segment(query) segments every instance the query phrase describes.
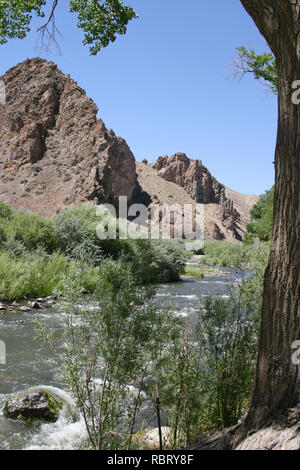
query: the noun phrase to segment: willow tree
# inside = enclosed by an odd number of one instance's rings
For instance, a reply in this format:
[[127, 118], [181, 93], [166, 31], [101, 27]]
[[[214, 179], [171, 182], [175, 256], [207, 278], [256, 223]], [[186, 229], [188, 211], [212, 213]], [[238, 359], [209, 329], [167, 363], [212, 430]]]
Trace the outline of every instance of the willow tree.
[[241, 0], [242, 4], [253, 20], [271, 48], [276, 60], [278, 87], [278, 128], [275, 161], [275, 176], [274, 221], [270, 256], [265, 275], [262, 314], [258, 358], [251, 404], [245, 423], [247, 429], [258, 429], [274, 421], [280, 416], [287, 416], [290, 409], [298, 406], [300, 397], [300, 383], [299, 366], [292, 361], [294, 341], [300, 340], [300, 214], [299, 206], [300, 198], [300, 107], [296, 89], [300, 79], [300, 0]]

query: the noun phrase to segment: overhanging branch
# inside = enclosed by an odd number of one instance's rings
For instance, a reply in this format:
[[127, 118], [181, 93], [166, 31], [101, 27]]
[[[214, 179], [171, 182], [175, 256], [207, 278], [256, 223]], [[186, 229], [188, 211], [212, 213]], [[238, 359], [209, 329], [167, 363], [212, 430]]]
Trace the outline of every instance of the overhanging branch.
[[58, 4], [58, 0], [53, 0], [51, 11], [47, 20], [45, 24], [38, 28], [39, 37], [38, 41], [42, 42], [41, 43], [41, 48], [48, 52], [52, 44], [54, 43], [59, 53], [61, 53], [59, 45], [56, 39], [56, 35], [60, 33], [56, 26], [55, 21], [55, 11]]

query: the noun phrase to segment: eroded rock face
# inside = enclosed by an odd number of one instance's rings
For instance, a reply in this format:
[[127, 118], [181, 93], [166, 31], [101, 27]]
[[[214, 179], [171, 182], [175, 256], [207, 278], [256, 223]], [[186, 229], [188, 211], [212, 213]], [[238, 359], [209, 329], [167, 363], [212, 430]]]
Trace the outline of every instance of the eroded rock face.
[[216, 180], [202, 163], [200, 160], [192, 160], [182, 153], [178, 153], [170, 157], [159, 157], [157, 161], [152, 165], [152, 168], [156, 169], [161, 177], [184, 188], [191, 197], [198, 203], [208, 204], [211, 203], [222, 203], [226, 201], [225, 192], [225, 187]]
[[34, 393], [20, 396], [15, 399], [12, 399], [6, 402], [3, 412], [5, 417], [16, 420], [33, 421], [53, 422], [57, 421], [62, 404], [59, 400], [55, 398], [49, 393], [44, 391]]
[[225, 236], [221, 231], [218, 225], [212, 221], [209, 221], [207, 225], [207, 229], [211, 238], [214, 240], [220, 241], [225, 239]]
[[[232, 201], [226, 197], [225, 186], [218, 182], [211, 174], [201, 161], [189, 159], [184, 153], [178, 153], [170, 157], [160, 157], [152, 166], [158, 173], [160, 177], [183, 188], [196, 203], [205, 204], [218, 204], [222, 209], [221, 222], [223, 229], [231, 234], [234, 239], [242, 240], [238, 229], [239, 227], [240, 215], [235, 208]], [[221, 240], [225, 239], [225, 235], [213, 221], [210, 221], [206, 231], [210, 239]]]
[[113, 131], [107, 130], [103, 122], [97, 118], [98, 109], [94, 103], [74, 81], [59, 71], [55, 64], [36, 58], [22, 63], [11, 69], [1, 78], [6, 86], [6, 105], [0, 105], [0, 199], [16, 207], [23, 207], [51, 216], [70, 205], [90, 201], [97, 203], [104, 202], [116, 203], [119, 196], [127, 196], [130, 201], [136, 185], [136, 169], [134, 156], [125, 141], [115, 135]]

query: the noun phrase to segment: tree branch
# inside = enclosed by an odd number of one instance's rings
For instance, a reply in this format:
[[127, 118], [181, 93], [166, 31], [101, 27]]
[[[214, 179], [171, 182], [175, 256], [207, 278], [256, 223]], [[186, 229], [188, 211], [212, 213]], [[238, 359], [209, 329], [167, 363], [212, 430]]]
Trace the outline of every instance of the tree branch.
[[[41, 41], [41, 48], [48, 52], [50, 48], [52, 43], [54, 43], [60, 55], [61, 53], [60, 48], [58, 43], [56, 39], [56, 34], [61, 35], [55, 24], [55, 11], [58, 4], [58, 0], [53, 0], [52, 8], [48, 18], [45, 24], [38, 28], [39, 38], [38, 40]], [[52, 26], [51, 31], [49, 28], [50, 23]]]
[[54, 16], [55, 10], [57, 6], [58, 2], [58, 0], [53, 0], [52, 10], [51, 10], [50, 14], [46, 23], [37, 30], [39, 33], [42, 30], [47, 28], [50, 23], [50, 22], [54, 20]]

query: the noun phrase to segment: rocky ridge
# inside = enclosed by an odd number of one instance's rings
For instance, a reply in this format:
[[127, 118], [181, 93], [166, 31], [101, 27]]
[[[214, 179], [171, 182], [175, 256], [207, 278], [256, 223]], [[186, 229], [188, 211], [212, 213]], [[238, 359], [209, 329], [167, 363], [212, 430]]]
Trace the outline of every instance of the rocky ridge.
[[112, 130], [107, 130], [103, 122], [97, 118], [98, 109], [94, 103], [76, 83], [66, 75], [62, 74], [53, 63], [38, 58], [26, 61], [9, 70], [2, 78], [6, 86], [6, 104], [0, 107], [0, 199], [16, 207], [24, 207], [47, 216], [52, 216], [70, 205], [79, 204], [87, 201], [115, 203], [120, 195], [126, 195], [130, 200], [136, 185], [135, 159], [126, 142], [115, 135]]
[[[184, 154], [176, 154], [173, 157], [161, 157], [153, 164], [137, 163], [137, 180], [139, 185], [150, 199], [149, 208], [161, 204], [177, 205], [192, 204], [201, 203], [202, 199], [194, 192], [186, 189], [199, 186], [197, 179], [203, 180], [199, 169], [203, 168], [203, 171], [206, 182], [207, 193], [204, 205], [205, 239], [236, 241], [242, 239], [245, 232], [247, 223], [250, 221], [249, 213], [251, 208], [258, 200], [258, 196], [249, 196], [230, 190], [215, 180], [205, 167], [202, 167], [200, 161], [191, 160]], [[158, 169], [162, 158], [165, 164], [162, 171]], [[238, 206], [239, 211], [235, 210]], [[181, 164], [183, 159], [184, 165]]]
[[6, 90], [6, 105], [0, 105], [0, 199], [16, 208], [25, 208], [50, 218], [72, 205], [84, 203], [111, 203], [117, 206], [119, 196], [127, 196], [129, 202], [143, 203], [149, 207], [162, 203], [193, 203], [205, 203], [206, 237], [212, 239], [241, 240], [249, 217], [249, 209], [257, 200], [256, 196], [245, 196], [228, 189], [214, 178], [200, 160], [190, 160], [183, 152], [170, 157], [161, 157], [152, 165], [138, 164], [125, 140], [116, 136], [112, 130], [107, 130], [102, 120], [97, 118], [98, 108], [73, 79], [59, 71], [55, 64], [39, 58], [24, 61], [12, 68], [2, 77]]

